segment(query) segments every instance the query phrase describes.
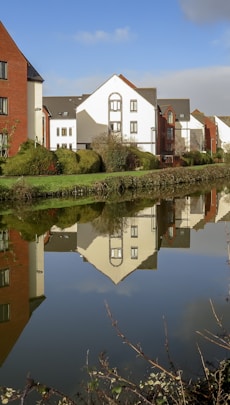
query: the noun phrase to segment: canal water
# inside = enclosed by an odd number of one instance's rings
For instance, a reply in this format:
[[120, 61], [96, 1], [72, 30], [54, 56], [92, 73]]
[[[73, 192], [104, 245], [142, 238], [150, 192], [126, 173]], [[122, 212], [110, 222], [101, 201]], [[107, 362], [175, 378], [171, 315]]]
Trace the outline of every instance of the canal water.
[[25, 384], [28, 373], [35, 379], [73, 396], [87, 378], [86, 363], [97, 367], [100, 353], [104, 352], [108, 356], [111, 367], [117, 367], [120, 373], [127, 375], [137, 381], [150, 371], [150, 366], [137, 356], [132, 350], [117, 334], [106, 309], [107, 304], [122, 333], [135, 345], [139, 345], [148, 357], [157, 361], [165, 367], [169, 367], [168, 351], [175, 367], [183, 371], [184, 376], [194, 378], [202, 374], [202, 366], [197, 347], [198, 344], [206, 361], [214, 362], [229, 355], [203, 338], [198, 332], [203, 333], [207, 330], [215, 334], [222, 334], [213, 314], [212, 305], [228, 332], [230, 328], [230, 202], [229, 186], [219, 190], [212, 188], [207, 192], [163, 199], [142, 198], [115, 203], [97, 202], [93, 204], [57, 209], [38, 210], [34, 207], [25, 207], [1, 214], [0, 230], [0, 386], [22, 388]]

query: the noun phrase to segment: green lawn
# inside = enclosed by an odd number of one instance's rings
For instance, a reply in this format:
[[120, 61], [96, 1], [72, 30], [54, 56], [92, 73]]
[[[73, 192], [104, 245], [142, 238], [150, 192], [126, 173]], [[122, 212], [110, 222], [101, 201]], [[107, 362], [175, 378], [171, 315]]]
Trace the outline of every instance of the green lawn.
[[[70, 175], [41, 176], [25, 176], [23, 178], [27, 184], [34, 187], [38, 187], [44, 191], [50, 191], [54, 192], [60, 190], [69, 189], [75, 186], [91, 186], [97, 182], [109, 177], [129, 176], [141, 176], [151, 171], [129, 171], [131, 172], [107, 173], [94, 173], [90, 174]], [[10, 188], [20, 179], [23, 177], [4, 177], [3, 175], [0, 179], [0, 185], [5, 187]]]

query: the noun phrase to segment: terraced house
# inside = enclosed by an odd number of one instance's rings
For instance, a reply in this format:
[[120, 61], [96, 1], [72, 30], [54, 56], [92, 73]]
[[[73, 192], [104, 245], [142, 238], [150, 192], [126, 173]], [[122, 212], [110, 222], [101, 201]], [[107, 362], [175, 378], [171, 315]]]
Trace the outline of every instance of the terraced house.
[[35, 142], [43, 143], [42, 136], [43, 132], [42, 125], [42, 87], [43, 79], [19, 49], [2, 23], [0, 21], [0, 156], [6, 157], [15, 155], [18, 151], [22, 142], [32, 138]]

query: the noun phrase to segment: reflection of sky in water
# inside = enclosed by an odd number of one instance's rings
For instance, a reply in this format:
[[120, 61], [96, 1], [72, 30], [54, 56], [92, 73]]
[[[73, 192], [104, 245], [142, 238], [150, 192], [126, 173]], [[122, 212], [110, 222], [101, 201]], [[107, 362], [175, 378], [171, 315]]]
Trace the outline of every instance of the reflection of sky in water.
[[[1, 383], [12, 384], [12, 378], [17, 387], [25, 382], [26, 375], [30, 371], [32, 376], [61, 389], [73, 392], [82, 377], [81, 373], [86, 363], [86, 354], [89, 349], [89, 364], [96, 364], [99, 353], [104, 350], [108, 353], [112, 365], [129, 366], [134, 367], [137, 373], [143, 371], [143, 364], [129, 348], [117, 337], [105, 310], [105, 300], [108, 304], [121, 329], [133, 343], [139, 343], [148, 355], [166, 363], [164, 325], [163, 316], [167, 324], [170, 352], [174, 361], [181, 368], [187, 367], [189, 371], [193, 372], [201, 369], [196, 347], [196, 340], [203, 347], [203, 343], [195, 331], [207, 329], [216, 333], [216, 326], [209, 302], [211, 298], [217, 311], [230, 330], [229, 305], [226, 301], [230, 279], [230, 268], [227, 264], [227, 250], [224, 223], [206, 225], [205, 229], [200, 231], [191, 231], [191, 249], [161, 249], [158, 254], [158, 270], [137, 270], [117, 286], [90, 264], [86, 262], [76, 253], [45, 253], [45, 291], [46, 299], [33, 314], [30, 321], [0, 371]], [[205, 352], [210, 358], [217, 353], [212, 345], [206, 345]]]

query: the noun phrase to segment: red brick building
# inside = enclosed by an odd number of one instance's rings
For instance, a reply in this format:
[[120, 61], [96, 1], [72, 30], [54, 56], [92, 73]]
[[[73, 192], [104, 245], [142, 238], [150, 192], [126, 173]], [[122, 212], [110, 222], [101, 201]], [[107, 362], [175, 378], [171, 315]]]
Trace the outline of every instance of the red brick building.
[[20, 147], [21, 143], [30, 138], [41, 142], [42, 136], [42, 95], [41, 88], [43, 81], [42, 77], [38, 73], [28, 61], [19, 49], [14, 41], [9, 34], [0, 20], [0, 156], [11, 156], [17, 153]]

